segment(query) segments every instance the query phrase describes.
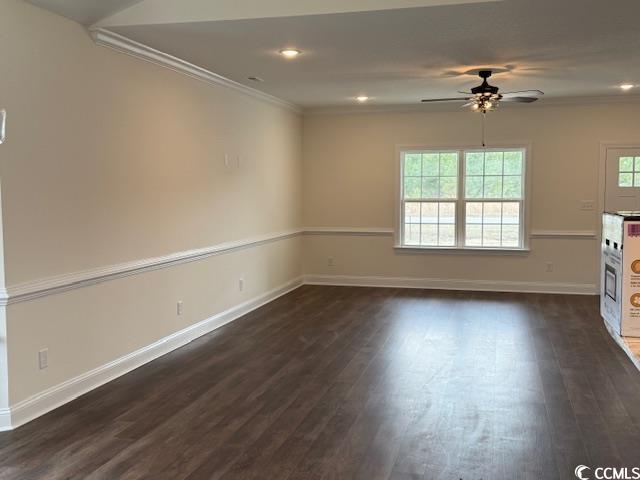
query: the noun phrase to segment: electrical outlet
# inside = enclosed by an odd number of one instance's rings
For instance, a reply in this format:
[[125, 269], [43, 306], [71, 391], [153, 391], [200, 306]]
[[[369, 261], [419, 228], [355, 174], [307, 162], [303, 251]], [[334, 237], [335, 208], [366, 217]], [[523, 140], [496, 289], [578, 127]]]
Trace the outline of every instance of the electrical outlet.
[[244, 279], [242, 278], [240, 278], [238, 282], [238, 287], [240, 292], [242, 292], [244, 289]]
[[554, 266], [552, 262], [546, 262], [545, 265], [545, 271], [549, 273], [549, 272], [553, 272], [554, 268]]
[[183, 301], [178, 301], [177, 303], [177, 307], [176, 309], [177, 315], [182, 315], [183, 313]]
[[587, 211], [593, 211], [595, 208], [595, 204], [594, 200], [582, 200], [580, 204], [580, 210]]
[[45, 369], [48, 367], [48, 348], [44, 348], [38, 352], [38, 365], [40, 370]]
[[327, 261], [327, 265], [331, 267], [335, 266], [335, 261], [334, 257], [328, 257]]

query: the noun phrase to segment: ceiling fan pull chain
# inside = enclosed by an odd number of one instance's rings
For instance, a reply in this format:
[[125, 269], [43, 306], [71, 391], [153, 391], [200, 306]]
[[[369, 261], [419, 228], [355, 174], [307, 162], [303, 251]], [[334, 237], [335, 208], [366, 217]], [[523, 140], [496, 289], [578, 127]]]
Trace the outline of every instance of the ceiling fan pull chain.
[[485, 147], [485, 127], [486, 113], [484, 112], [482, 112], [482, 147]]

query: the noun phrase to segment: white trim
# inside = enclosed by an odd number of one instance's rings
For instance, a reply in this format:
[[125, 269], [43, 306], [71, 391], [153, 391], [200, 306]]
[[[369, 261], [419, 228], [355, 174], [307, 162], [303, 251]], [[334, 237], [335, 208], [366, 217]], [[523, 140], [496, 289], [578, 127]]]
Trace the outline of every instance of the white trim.
[[542, 238], [555, 239], [559, 238], [576, 239], [597, 239], [597, 235], [596, 231], [584, 231], [558, 230], [535, 230], [531, 232], [531, 237], [536, 238]]
[[79, 272], [74, 272], [6, 287], [6, 291], [0, 291], [0, 305], [16, 303], [92, 285], [106, 281], [194, 261], [242, 249], [259, 246], [268, 243], [298, 236], [303, 232], [299, 228], [285, 231], [267, 234], [242, 240], [226, 242], [202, 248], [178, 252], [162, 256], [133, 261]]
[[0, 409], [0, 432], [5, 431], [11, 430], [13, 428], [11, 424], [11, 410], [8, 408], [3, 408], [5, 409]]
[[[403, 194], [403, 155], [407, 153], [430, 152], [458, 152], [458, 196], [455, 200], [456, 205], [456, 240], [457, 244], [449, 249], [465, 249], [463, 243], [465, 226], [464, 221], [464, 206], [468, 200], [464, 197], [465, 167], [466, 158], [465, 153], [469, 151], [487, 152], [494, 151], [519, 150], [523, 152], [524, 167], [523, 171], [522, 196], [518, 201], [520, 205], [520, 213], [522, 220], [519, 224], [521, 243], [516, 249], [522, 251], [529, 251], [530, 247], [531, 219], [531, 209], [533, 166], [533, 145], [531, 141], [520, 141], [516, 142], [497, 142], [484, 146], [464, 143], [454, 147], [449, 146], [422, 144], [396, 144], [395, 149], [396, 156], [395, 175], [395, 191], [394, 246], [398, 248], [413, 247], [403, 244], [404, 214], [403, 204], [405, 200]], [[484, 198], [477, 201], [485, 202], [494, 200], [501, 202], [509, 201], [505, 199], [488, 199]], [[454, 202], [454, 200], [444, 199], [442, 201]], [[505, 248], [505, 250], [517, 250], [512, 248]], [[478, 251], [484, 248], [480, 247]]]
[[606, 329], [616, 343], [625, 353], [636, 367], [640, 371], [640, 357], [637, 356], [626, 341], [624, 337], [618, 334], [614, 329], [607, 321], [603, 321]]
[[303, 230], [305, 235], [352, 235], [357, 236], [361, 235], [366, 236], [393, 236], [393, 228], [375, 227], [305, 227]]
[[[369, 115], [395, 113], [419, 113], [426, 114], [444, 112], [458, 112], [462, 114], [470, 114], [460, 109], [460, 103], [452, 102], [443, 102], [441, 103], [422, 103], [388, 104], [348, 105], [309, 107], [304, 109], [304, 116], [359, 115]], [[592, 107], [603, 105], [615, 105], [619, 104], [634, 105], [640, 103], [640, 95], [619, 94], [618, 95], [563, 97], [551, 97], [547, 96], [533, 103], [526, 105], [526, 109], [552, 107]], [[501, 110], [521, 109], [523, 106], [516, 103], [507, 103], [499, 105]]]
[[317, 275], [304, 275], [304, 284], [315, 285], [348, 286], [382, 287], [428, 289], [478, 291], [512, 292], [535, 293], [568, 294], [597, 295], [596, 284], [540, 282], [522, 282], [508, 281], [447, 279], [433, 278], [401, 277], [367, 276]]
[[92, 37], [97, 45], [105, 46], [140, 59], [162, 66], [213, 85], [223, 86], [248, 95], [252, 97], [287, 109], [298, 113], [302, 112], [301, 108], [294, 104], [232, 80], [186, 61], [130, 39], [103, 28], [89, 30]]
[[[273, 233], [236, 241], [226, 242], [202, 248], [178, 252], [166, 255], [106, 266], [84, 271], [69, 273], [10, 286], [5, 289], [0, 288], [0, 306], [27, 301], [45, 296], [56, 294], [150, 271], [199, 260], [214, 256], [302, 235], [347, 236], [370, 236], [393, 237], [394, 229], [384, 227], [306, 227], [302, 229], [295, 229]], [[558, 231], [534, 230], [531, 235], [534, 239], [598, 239], [597, 233], [592, 231]], [[416, 252], [432, 251], [436, 253], [451, 253], [451, 250], [457, 251], [462, 250], [468, 253], [491, 253], [492, 249], [485, 248], [477, 249], [460, 249], [403, 247], [395, 251]], [[497, 253], [526, 253], [528, 249], [498, 249]]]
[[115, 360], [46, 390], [15, 404], [8, 409], [0, 410], [0, 431], [16, 428], [50, 411], [63, 405], [88, 392], [131, 371], [196, 339], [298, 288], [303, 284], [301, 276], [272, 290], [208, 318]]

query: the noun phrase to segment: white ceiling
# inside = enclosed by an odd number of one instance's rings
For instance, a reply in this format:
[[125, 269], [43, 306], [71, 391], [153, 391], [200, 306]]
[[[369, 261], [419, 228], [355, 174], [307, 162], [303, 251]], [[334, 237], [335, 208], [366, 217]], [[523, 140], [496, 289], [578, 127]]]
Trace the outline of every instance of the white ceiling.
[[72, 19], [85, 25], [90, 25], [121, 10], [125, 9], [143, 0], [28, 0], [30, 3]]
[[[640, 0], [514, 0], [492, 1], [466, 0], [325, 0], [321, 2], [304, 2], [289, 0], [219, 0], [215, 2], [204, 0], [145, 0], [99, 22], [113, 31], [237, 81], [307, 108], [352, 105], [354, 95], [370, 95], [372, 105], [396, 105], [417, 104], [421, 98], [449, 97], [478, 83], [477, 79], [460, 73], [482, 66], [497, 66], [509, 70], [491, 79], [504, 90], [540, 89], [546, 92], [545, 99], [593, 95], [624, 95], [616, 86], [622, 82], [640, 83]], [[94, 0], [76, 1], [32, 0], [48, 8], [53, 4], [91, 4], [120, 9], [127, 0]], [[304, 51], [296, 60], [285, 60], [276, 53], [283, 46], [294, 46]], [[263, 84], [247, 80], [250, 75], [264, 79]]]

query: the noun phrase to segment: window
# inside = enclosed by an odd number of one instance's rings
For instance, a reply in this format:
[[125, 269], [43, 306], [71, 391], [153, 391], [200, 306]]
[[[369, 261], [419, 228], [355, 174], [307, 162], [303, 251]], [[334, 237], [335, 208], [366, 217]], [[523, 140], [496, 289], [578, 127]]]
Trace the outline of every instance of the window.
[[[508, 249], [522, 249], [524, 245], [524, 197], [525, 149], [445, 150], [441, 151], [415, 150], [401, 152], [401, 183], [400, 242], [402, 247], [430, 247]], [[640, 167], [637, 175], [640, 182]]]
[[619, 157], [619, 163], [618, 186], [621, 187], [640, 187], [640, 157]]

